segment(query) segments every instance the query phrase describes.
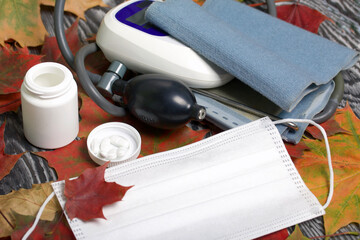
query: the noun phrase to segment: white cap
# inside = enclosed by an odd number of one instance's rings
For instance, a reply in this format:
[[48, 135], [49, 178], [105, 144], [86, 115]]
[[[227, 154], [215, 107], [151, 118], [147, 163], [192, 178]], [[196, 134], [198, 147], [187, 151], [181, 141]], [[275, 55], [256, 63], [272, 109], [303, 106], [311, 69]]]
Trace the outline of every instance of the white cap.
[[[88, 152], [92, 160], [100, 165], [110, 161], [109, 167], [117, 165], [127, 161], [133, 160], [137, 158], [140, 153], [141, 147], [141, 138], [139, 133], [136, 129], [129, 125], [124, 123], [118, 122], [111, 122], [100, 125], [91, 131], [87, 139], [87, 144]], [[109, 149], [110, 147], [107, 142], [114, 137], [122, 139], [126, 146], [126, 151], [120, 151], [123, 153], [120, 155], [111, 156], [107, 157], [107, 154], [104, 154], [104, 147], [99, 151], [100, 146], [106, 144], [105, 148]], [[112, 150], [119, 148], [116, 150], [122, 150], [120, 146], [111, 145]]]

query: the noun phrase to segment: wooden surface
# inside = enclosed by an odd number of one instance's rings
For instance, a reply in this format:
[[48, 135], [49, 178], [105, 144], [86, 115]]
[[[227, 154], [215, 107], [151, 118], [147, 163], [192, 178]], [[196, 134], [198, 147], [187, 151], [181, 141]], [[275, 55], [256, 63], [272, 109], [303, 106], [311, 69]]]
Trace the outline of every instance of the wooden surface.
[[[334, 41], [360, 51], [360, 5], [359, 1], [349, 0], [333, 0], [321, 1], [301, 0], [301, 1], [318, 10], [332, 19], [336, 24], [326, 20], [321, 26], [319, 30], [319, 34]], [[28, 152], [17, 162], [10, 174], [0, 181], [0, 194], [6, 194], [12, 191], [21, 188], [31, 188], [32, 184], [47, 182], [57, 180], [56, 172], [50, 168], [45, 160]], [[10, 112], [0, 115], [0, 124], [6, 119], [6, 128], [5, 137], [6, 147], [5, 152], [8, 154], [14, 154], [29, 151], [40, 151], [28, 143], [23, 136], [22, 128], [21, 109], [16, 113]], [[358, 62], [354, 68], [344, 71], [345, 89], [344, 97], [340, 107], [344, 106], [347, 101], [359, 118], [360, 116], [360, 63]], [[108, 9], [97, 7], [86, 11], [87, 22], [81, 20], [79, 34], [82, 40], [93, 35], [96, 32], [101, 20]], [[323, 220], [321, 216], [319, 218], [300, 224], [302, 231], [309, 237], [324, 235]], [[54, 35], [53, 22], [53, 8], [49, 7], [42, 7], [42, 19], [50, 35]], [[360, 232], [359, 224], [351, 224], [340, 231], [355, 231]], [[65, 26], [69, 27], [76, 18], [70, 14], [66, 14]], [[109, 0], [105, 2], [111, 6], [115, 6], [123, 0]], [[358, 239], [358, 237], [350, 236], [342, 236], [331, 239]], [[289, 227], [289, 232], [293, 229]]]

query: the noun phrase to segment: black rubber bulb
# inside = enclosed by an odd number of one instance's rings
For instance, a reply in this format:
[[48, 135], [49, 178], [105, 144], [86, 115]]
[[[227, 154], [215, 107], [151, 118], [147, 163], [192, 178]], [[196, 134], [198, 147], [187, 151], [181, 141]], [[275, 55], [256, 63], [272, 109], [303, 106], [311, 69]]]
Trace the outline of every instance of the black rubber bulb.
[[112, 89], [114, 93], [122, 96], [124, 102], [131, 113], [140, 120], [145, 123], [158, 128], [169, 129], [180, 127], [185, 124], [190, 120], [202, 120], [205, 118], [206, 112], [205, 108], [197, 104], [194, 96], [188, 87], [181, 82], [158, 74], [147, 74], [137, 76], [126, 82], [121, 80], [116, 81], [113, 85]]

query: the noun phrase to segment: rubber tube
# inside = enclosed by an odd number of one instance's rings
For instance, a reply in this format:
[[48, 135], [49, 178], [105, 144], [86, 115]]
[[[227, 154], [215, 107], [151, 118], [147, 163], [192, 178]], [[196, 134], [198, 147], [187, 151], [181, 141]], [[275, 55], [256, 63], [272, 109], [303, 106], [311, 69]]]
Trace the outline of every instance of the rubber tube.
[[314, 116], [313, 120], [317, 123], [322, 123], [326, 121], [332, 117], [340, 103], [343, 97], [344, 89], [344, 81], [341, 73], [340, 73], [333, 79], [335, 83], [335, 88], [333, 92], [330, 97], [329, 101], [325, 107], [321, 112]]
[[269, 14], [274, 17], [277, 17], [277, 12], [275, 4], [275, 1], [273, 0], [267, 0], [267, 6], [268, 14]]
[[[63, 20], [64, 18], [64, 10], [65, 0], [56, 0], [55, 4], [54, 17], [54, 26], [56, 39], [61, 53], [67, 63], [71, 68], [75, 70], [74, 57], [74, 55], [73, 55], [66, 39]], [[94, 84], [96, 84], [100, 81], [101, 77], [100, 75], [92, 73], [88, 71], [87, 72], [87, 73]]]
[[74, 69], [74, 57], [71, 51], [67, 42], [64, 30], [64, 26], [63, 19], [64, 10], [65, 0], [56, 0], [55, 4], [54, 17], [54, 22], [55, 34], [58, 45], [61, 52], [64, 58], [69, 66]]
[[120, 117], [126, 115], [126, 112], [124, 108], [115, 105], [110, 102], [100, 94], [89, 77], [87, 72], [85, 68], [84, 61], [86, 56], [99, 50], [99, 49], [95, 42], [84, 46], [79, 50], [75, 57], [75, 61], [74, 63], [77, 74], [81, 84], [85, 91], [92, 100], [105, 111], [112, 115]]

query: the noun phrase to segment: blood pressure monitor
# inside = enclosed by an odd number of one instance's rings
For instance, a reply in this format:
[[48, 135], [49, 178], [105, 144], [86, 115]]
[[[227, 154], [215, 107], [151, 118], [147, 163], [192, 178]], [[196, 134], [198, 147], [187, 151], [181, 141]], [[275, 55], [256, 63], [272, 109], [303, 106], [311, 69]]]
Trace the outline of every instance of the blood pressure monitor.
[[182, 80], [187, 86], [195, 88], [211, 88], [223, 85], [233, 79], [233, 76], [209, 61], [205, 59], [190, 48], [170, 36], [165, 32], [145, 20], [145, 14], [146, 10], [152, 2], [148, 0], [142, 1], [132, 0], [119, 5], [108, 12], [105, 16], [98, 31], [96, 42], [103, 52], [106, 58], [110, 61], [116, 60], [121, 62], [131, 70], [141, 73], [159, 73]]

